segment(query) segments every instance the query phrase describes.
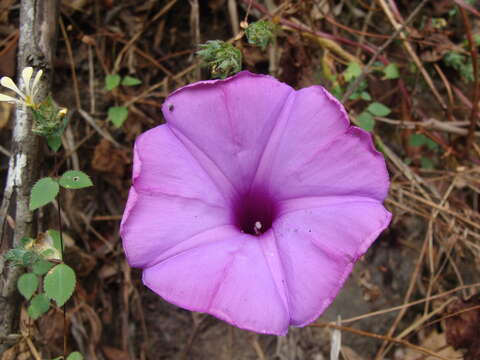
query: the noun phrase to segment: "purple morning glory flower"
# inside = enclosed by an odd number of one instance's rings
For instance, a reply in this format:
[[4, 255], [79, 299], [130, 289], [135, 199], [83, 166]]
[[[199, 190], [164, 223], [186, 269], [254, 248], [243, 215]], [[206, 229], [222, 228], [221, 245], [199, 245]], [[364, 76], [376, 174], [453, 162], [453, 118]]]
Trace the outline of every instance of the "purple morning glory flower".
[[167, 123], [147, 131], [137, 139], [134, 152], [133, 181], [121, 226], [124, 249], [131, 266], [143, 268], [143, 283], [169, 302], [190, 310], [209, 313], [240, 328], [270, 334], [286, 335], [289, 325], [301, 327], [315, 320], [332, 301], [350, 273], [354, 264], [389, 223], [392, 215], [381, 205], [388, 192], [389, 181], [384, 159], [375, 149], [369, 133], [350, 125], [344, 107], [321, 86], [313, 86], [297, 91], [269, 76], [257, 75], [245, 71], [225, 80], [201, 81], [181, 88], [167, 98], [162, 109]]

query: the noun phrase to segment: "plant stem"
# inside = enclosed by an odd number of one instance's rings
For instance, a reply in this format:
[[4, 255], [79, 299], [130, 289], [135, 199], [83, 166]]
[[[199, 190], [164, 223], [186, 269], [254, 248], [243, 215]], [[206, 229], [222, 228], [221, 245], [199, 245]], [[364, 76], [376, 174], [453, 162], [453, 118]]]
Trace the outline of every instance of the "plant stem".
[[[61, 258], [62, 262], [64, 263], [64, 251], [63, 232], [61, 214], [62, 193], [62, 189], [60, 187], [58, 195], [58, 220], [60, 239], [60, 244], [61, 250], [60, 248]], [[64, 359], [66, 359], [67, 347], [67, 329], [66, 308], [66, 304], [62, 305], [63, 311], [63, 355]]]

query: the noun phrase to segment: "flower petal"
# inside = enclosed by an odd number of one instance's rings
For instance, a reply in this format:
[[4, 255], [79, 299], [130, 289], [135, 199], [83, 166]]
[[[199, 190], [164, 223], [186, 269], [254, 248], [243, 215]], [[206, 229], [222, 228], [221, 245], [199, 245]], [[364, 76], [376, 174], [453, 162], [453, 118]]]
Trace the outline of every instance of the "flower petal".
[[[333, 196], [337, 195], [350, 196], [365, 196], [382, 202], [388, 193], [389, 179], [384, 158], [374, 147], [369, 133], [355, 127], [351, 127], [343, 134], [341, 133], [322, 144], [322, 138], [318, 139], [320, 145], [315, 145], [315, 139], [308, 140], [308, 135], [304, 140], [304, 144], [310, 143], [310, 145], [302, 145], [301, 141], [297, 142], [285, 139], [282, 143], [282, 147], [273, 161], [270, 181], [271, 191], [281, 199], [296, 198], [308, 196]], [[326, 131], [330, 131], [327, 127]]]
[[225, 205], [225, 199], [205, 172], [174, 134], [168, 126], [161, 125], [146, 132], [137, 138], [134, 151], [133, 183], [137, 192], [153, 194], [159, 193], [187, 198], [198, 199], [214, 205]]
[[249, 189], [256, 171], [258, 163], [278, 119], [287, 107], [287, 99], [294, 94], [293, 89], [271, 77], [242, 72], [226, 80], [198, 82], [174, 92], [165, 102], [162, 109], [168, 124], [189, 149], [194, 156], [225, 192], [237, 191], [241, 193]]
[[43, 74], [43, 70], [39, 70], [36, 74], [31, 88], [32, 93], [32, 97], [35, 97], [38, 92], [39, 88], [39, 83], [41, 78]]
[[5, 87], [15, 92], [23, 99], [25, 99], [25, 96], [19, 89], [10, 77], [5, 76], [0, 79], [0, 84]]
[[284, 213], [273, 225], [273, 231], [277, 241], [278, 250], [286, 280], [290, 308], [291, 324], [297, 326], [303, 326], [313, 321], [324, 311], [334, 298], [350, 273], [354, 263], [364, 253], [379, 234], [390, 223], [391, 215], [379, 202], [366, 199], [351, 202], [341, 197], [319, 200], [317, 206], [313, 208], [310, 200], [306, 201], [303, 205], [310, 208], [302, 209], [301, 199], [290, 207], [291, 212]]
[[15, 103], [19, 104], [21, 103], [18, 99], [4, 94], [0, 94], [0, 101], [8, 102], [11, 103]]
[[145, 267], [150, 266], [161, 260], [166, 252], [186, 241], [195, 235], [229, 223], [229, 214], [224, 208], [207, 204], [200, 200], [175, 196], [164, 195], [159, 193], [153, 194], [138, 192], [133, 186], [130, 190], [129, 197], [121, 225], [121, 236], [123, 240], [123, 245], [129, 264], [134, 267]]
[[[227, 227], [215, 233], [214, 237], [215, 241], [178, 254], [144, 271], [143, 278], [145, 284], [169, 302], [190, 310], [209, 313], [240, 328], [258, 332], [282, 335], [286, 333], [288, 326], [288, 315], [284, 305], [271, 278], [265, 259], [260, 250], [258, 241], [250, 236], [239, 233], [236, 229]], [[211, 233], [205, 236], [212, 237]]]
[[321, 86], [312, 86], [295, 92], [294, 99], [285, 116], [277, 119], [278, 123], [262, 156], [255, 181], [259, 183], [266, 183], [272, 179], [284, 183], [283, 176], [287, 175], [298, 168], [299, 163], [306, 157], [310, 156], [337, 137], [345, 133], [349, 127], [349, 120], [342, 105]]
[[135, 142], [133, 172], [133, 183], [121, 224], [121, 234], [128, 261], [132, 266], [145, 267], [159, 260], [165, 252], [198, 233], [228, 223], [231, 216], [224, 199], [214, 184], [167, 126], [162, 125], [148, 131], [140, 136]]
[[31, 67], [27, 67], [23, 69], [22, 74], [22, 78], [24, 83], [25, 89], [25, 93], [27, 96], [31, 96], [31, 92], [30, 85], [31, 79], [33, 72], [33, 68]]

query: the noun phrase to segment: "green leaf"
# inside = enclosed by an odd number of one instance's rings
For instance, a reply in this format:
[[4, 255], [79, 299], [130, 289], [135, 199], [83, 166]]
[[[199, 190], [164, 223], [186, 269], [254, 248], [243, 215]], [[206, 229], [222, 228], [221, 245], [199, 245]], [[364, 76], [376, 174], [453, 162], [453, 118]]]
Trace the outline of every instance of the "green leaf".
[[347, 68], [343, 73], [345, 81], [350, 82], [360, 76], [362, 72], [362, 70], [359, 64], [355, 62], [353, 62], [349, 64]]
[[50, 302], [46, 295], [44, 294], [41, 294], [34, 296], [30, 303], [30, 305], [27, 310], [28, 313], [31, 318], [35, 320], [41, 316], [49, 310], [50, 306]]
[[375, 125], [375, 121], [372, 115], [368, 112], [364, 111], [357, 117], [357, 120], [360, 127], [365, 130], [370, 132], [373, 131]]
[[433, 161], [431, 159], [424, 157], [423, 156], [420, 160], [422, 169], [434, 169], [435, 166], [434, 165]]
[[384, 75], [383, 79], [385, 80], [390, 79], [396, 79], [400, 77], [398, 67], [395, 63], [390, 63], [383, 69]]
[[24, 266], [29, 266], [31, 265], [38, 260], [38, 255], [36, 252], [30, 251], [25, 251], [25, 254], [24, 252], [23, 257], [22, 262]]
[[30, 299], [37, 289], [39, 284], [38, 278], [35, 274], [31, 273], [27, 273], [20, 276], [17, 282], [17, 287], [20, 293], [28, 300]]
[[53, 266], [54, 265], [50, 262], [42, 259], [34, 263], [32, 267], [33, 272], [37, 275], [41, 275], [39, 276], [46, 274]]
[[375, 116], [381, 116], [381, 117], [389, 115], [391, 112], [390, 108], [389, 108], [383, 104], [378, 102], [374, 102], [370, 104], [367, 109], [369, 112]]
[[83, 355], [79, 352], [75, 351], [75, 352], [70, 353], [67, 358], [67, 360], [83, 360]]
[[88, 175], [81, 171], [73, 170], [69, 170], [64, 173], [59, 180], [59, 184], [63, 187], [67, 189], [79, 189], [87, 187], [93, 186], [93, 183]]
[[62, 136], [56, 135], [50, 135], [52, 136], [47, 136], [47, 143], [51, 150], [55, 152], [57, 152], [60, 148], [62, 144], [61, 137]]
[[425, 135], [421, 134], [411, 134], [409, 138], [409, 143], [411, 146], [418, 147], [423, 145], [426, 144], [427, 139], [428, 139]]
[[439, 145], [433, 140], [429, 138], [427, 138], [426, 143], [427, 147], [431, 150], [435, 150], [439, 148]]
[[31, 191], [30, 197], [30, 201], [29, 206], [31, 211], [41, 207], [53, 201], [57, 195], [59, 191], [59, 185], [54, 179], [50, 177], [46, 177], [39, 180], [33, 187]]
[[4, 256], [5, 260], [8, 261], [13, 262], [14, 265], [23, 265], [23, 257], [26, 251], [24, 249], [18, 248], [13, 248], [15, 249], [10, 249]]
[[105, 89], [108, 91], [110, 91], [114, 89], [120, 85], [121, 79], [120, 75], [116, 74], [110, 74], [106, 76], [105, 81]]
[[143, 82], [139, 79], [134, 77], [129, 76], [125, 76], [122, 81], [121, 84], [121, 85], [126, 86], [135, 86], [140, 84]]
[[59, 307], [63, 306], [66, 302], [72, 295], [75, 288], [76, 280], [75, 272], [72, 268], [67, 265], [62, 263], [57, 265], [50, 270], [44, 279], [44, 289], [47, 296], [51, 299], [55, 300]]
[[33, 244], [35, 240], [33, 238], [27, 237], [22, 237], [20, 241], [22, 247], [24, 248], [31, 247]]
[[53, 246], [58, 252], [60, 256], [60, 260], [62, 260], [61, 255], [62, 257], [63, 251], [61, 244], [63, 242], [61, 241], [60, 232], [56, 230], [51, 229], [47, 231], [50, 237], [52, 238], [53, 242]]
[[473, 39], [475, 44], [477, 45], [475, 46], [480, 46], [480, 33], [477, 33], [473, 35]]
[[372, 100], [371, 96], [368, 92], [364, 91], [360, 94], [360, 95], [362, 99], [366, 101], [370, 101]]
[[128, 108], [123, 106], [117, 106], [113, 107], [108, 108], [108, 117], [111, 122], [118, 128], [121, 127], [125, 120], [127, 119], [128, 115]]

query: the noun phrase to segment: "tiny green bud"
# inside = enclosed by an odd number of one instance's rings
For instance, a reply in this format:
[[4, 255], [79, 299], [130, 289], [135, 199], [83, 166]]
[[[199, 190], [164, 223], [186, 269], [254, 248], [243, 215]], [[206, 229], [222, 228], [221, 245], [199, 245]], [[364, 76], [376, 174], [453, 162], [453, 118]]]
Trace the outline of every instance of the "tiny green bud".
[[248, 26], [245, 31], [246, 36], [249, 44], [255, 45], [260, 47], [264, 50], [274, 39], [274, 35], [275, 25], [271, 22], [262, 20], [253, 23]]
[[40, 103], [37, 108], [31, 108], [34, 119], [34, 126], [32, 131], [37, 134], [42, 136], [49, 137], [54, 135], [56, 136], [60, 136], [65, 128], [67, 121], [67, 116], [68, 110], [57, 105], [50, 96], [47, 99]]
[[223, 78], [241, 71], [242, 56], [240, 50], [231, 44], [218, 40], [211, 41], [207, 41], [207, 43], [199, 45], [199, 49], [196, 54], [201, 57], [204, 63], [209, 66], [213, 77]]

